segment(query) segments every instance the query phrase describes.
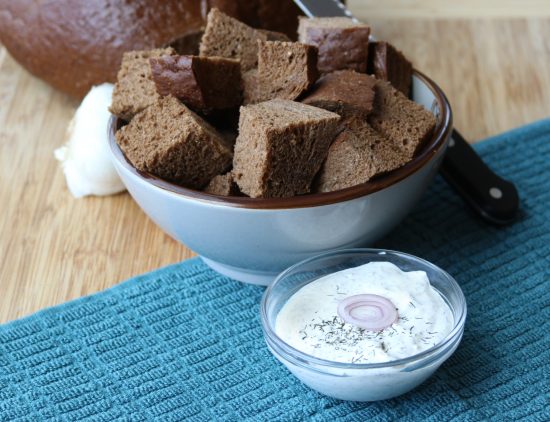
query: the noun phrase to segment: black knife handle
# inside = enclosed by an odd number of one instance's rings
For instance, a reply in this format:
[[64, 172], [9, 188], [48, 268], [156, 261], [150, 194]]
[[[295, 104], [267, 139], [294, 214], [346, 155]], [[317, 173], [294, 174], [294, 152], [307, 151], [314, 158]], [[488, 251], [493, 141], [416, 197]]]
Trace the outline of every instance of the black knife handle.
[[499, 225], [506, 225], [512, 223], [517, 218], [519, 207], [519, 199], [517, 190], [513, 183], [503, 179], [494, 173], [482, 160], [475, 151], [455, 129], [454, 131], [441, 167], [441, 173], [445, 179], [474, 210], [479, 215], [488, 222]]

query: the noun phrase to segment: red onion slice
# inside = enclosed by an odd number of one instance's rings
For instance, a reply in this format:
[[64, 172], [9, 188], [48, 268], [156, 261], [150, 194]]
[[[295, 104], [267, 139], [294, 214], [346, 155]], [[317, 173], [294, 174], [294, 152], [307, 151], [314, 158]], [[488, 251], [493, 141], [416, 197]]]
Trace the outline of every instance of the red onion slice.
[[397, 320], [398, 314], [395, 306], [391, 301], [384, 297], [378, 295], [368, 294], [349, 296], [340, 302], [337, 310], [338, 314], [345, 322], [370, 331], [380, 331], [392, 325]]

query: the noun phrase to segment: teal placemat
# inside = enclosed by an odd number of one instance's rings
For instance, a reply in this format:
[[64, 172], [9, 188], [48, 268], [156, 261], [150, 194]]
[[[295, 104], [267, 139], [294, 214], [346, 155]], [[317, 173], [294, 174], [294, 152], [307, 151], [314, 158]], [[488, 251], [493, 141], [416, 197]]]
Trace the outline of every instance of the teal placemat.
[[517, 183], [522, 199], [522, 219], [509, 228], [494, 228], [477, 220], [443, 181], [438, 179], [409, 218], [379, 245], [420, 255], [448, 270], [462, 286], [470, 309], [462, 345], [429, 381], [416, 390], [395, 400], [368, 404], [335, 401], [306, 388], [272, 357], [263, 342], [258, 313], [263, 288], [241, 284], [218, 275], [196, 259], [140, 276], [104, 292], [37, 313], [24, 319], [0, 327], [0, 420], [99, 420], [104, 421], [165, 420], [172, 421], [188, 419], [211, 421], [234, 420], [397, 420], [549, 420], [550, 366], [550, 119], [507, 133], [475, 147], [499, 173]]

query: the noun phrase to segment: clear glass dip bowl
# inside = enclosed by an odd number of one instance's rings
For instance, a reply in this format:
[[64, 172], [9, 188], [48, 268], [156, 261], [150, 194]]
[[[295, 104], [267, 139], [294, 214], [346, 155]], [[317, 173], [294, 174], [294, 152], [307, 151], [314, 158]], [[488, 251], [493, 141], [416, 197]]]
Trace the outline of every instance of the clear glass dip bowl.
[[[349, 249], [330, 252], [305, 260], [291, 267], [279, 275], [264, 293], [260, 311], [265, 339], [269, 349], [277, 359], [305, 384], [325, 395], [344, 400], [361, 401], [372, 401], [383, 400], [398, 396], [412, 390], [432, 375], [445, 360], [449, 358], [456, 349], [462, 338], [467, 310], [465, 298], [459, 286], [451, 276], [436, 266], [424, 260], [408, 254], [388, 250], [370, 249]], [[443, 340], [434, 346], [422, 352], [402, 359], [381, 363], [364, 364], [342, 363], [317, 358], [296, 349], [284, 342], [275, 332], [275, 324], [278, 313], [290, 297], [304, 286], [325, 275], [346, 269], [359, 266], [374, 261], [385, 261], [393, 263], [403, 271], [425, 271], [432, 286], [437, 290], [451, 310], [454, 318], [453, 328]]]

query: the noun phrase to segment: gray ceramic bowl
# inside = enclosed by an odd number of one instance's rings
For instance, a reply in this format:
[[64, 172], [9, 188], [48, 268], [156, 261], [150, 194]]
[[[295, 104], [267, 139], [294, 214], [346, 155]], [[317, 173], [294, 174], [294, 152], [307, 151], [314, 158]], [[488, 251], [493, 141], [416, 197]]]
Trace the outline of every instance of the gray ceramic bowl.
[[259, 199], [216, 196], [178, 186], [146, 173], [137, 171], [125, 157], [114, 139], [114, 133], [119, 123], [114, 117], [111, 122], [110, 145], [116, 170], [130, 193], [146, 214], [168, 234], [200, 255], [206, 263], [216, 271], [240, 281], [267, 285], [282, 271], [295, 263], [328, 250], [343, 248], [368, 246], [391, 230], [406, 216], [423, 193], [437, 172], [450, 138], [452, 127], [451, 108], [444, 94], [436, 84], [420, 72], [415, 72], [413, 80], [413, 99], [435, 114], [438, 122], [432, 137], [417, 156], [405, 166], [360, 185], [339, 191], [280, 199]]

